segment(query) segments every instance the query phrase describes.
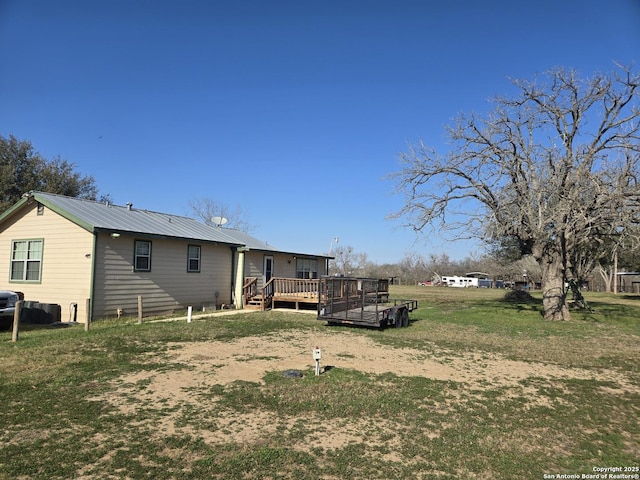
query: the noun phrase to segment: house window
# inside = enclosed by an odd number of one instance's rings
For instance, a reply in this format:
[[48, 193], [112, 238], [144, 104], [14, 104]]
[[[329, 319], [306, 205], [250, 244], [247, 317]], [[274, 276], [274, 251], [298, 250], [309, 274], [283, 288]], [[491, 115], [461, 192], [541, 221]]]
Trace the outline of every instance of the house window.
[[134, 266], [134, 271], [151, 271], [151, 241], [141, 241], [137, 240], [135, 243]]
[[201, 256], [201, 247], [196, 245], [188, 245], [188, 265], [187, 272], [200, 272]]
[[314, 279], [319, 277], [318, 276], [317, 259], [303, 258], [297, 258], [296, 263], [296, 278]]
[[38, 202], [37, 205], [37, 214], [38, 216], [42, 216], [44, 213], [44, 206], [42, 203]]
[[42, 257], [43, 249], [43, 239], [36, 240], [20, 240], [12, 242], [11, 268], [10, 281], [40, 282], [41, 278]]

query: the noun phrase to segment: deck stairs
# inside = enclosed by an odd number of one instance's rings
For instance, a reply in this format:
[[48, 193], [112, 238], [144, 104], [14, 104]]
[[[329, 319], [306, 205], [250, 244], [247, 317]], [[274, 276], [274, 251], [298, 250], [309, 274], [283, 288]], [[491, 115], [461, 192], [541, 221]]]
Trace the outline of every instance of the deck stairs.
[[261, 294], [248, 298], [243, 308], [250, 310], [265, 310], [265, 301]]

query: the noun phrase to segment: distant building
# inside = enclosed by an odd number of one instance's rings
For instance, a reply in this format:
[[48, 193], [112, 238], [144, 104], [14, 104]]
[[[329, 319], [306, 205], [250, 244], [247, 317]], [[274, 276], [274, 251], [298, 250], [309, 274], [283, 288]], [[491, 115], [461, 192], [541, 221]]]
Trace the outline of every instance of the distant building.
[[481, 272], [471, 272], [466, 274], [466, 276], [443, 276], [441, 277], [440, 285], [445, 286], [465, 288], [471, 287], [480, 288], [494, 288], [494, 281], [489, 278], [489, 274]]

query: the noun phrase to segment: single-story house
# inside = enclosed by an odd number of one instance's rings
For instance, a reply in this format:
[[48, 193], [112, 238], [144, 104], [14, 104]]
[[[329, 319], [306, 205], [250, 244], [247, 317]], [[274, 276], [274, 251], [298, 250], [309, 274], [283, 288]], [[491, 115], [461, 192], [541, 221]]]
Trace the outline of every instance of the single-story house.
[[209, 226], [191, 218], [134, 208], [132, 204], [122, 206], [40, 192], [29, 192], [16, 204], [0, 215], [0, 280], [0, 288], [23, 292], [25, 300], [61, 305], [63, 322], [67, 320], [67, 310], [75, 313], [77, 321], [114, 316], [118, 314], [137, 315], [140, 297], [145, 315], [167, 312], [192, 306], [196, 308], [233, 305], [237, 308], [249, 305], [247, 285], [253, 285], [252, 296], [265, 293], [263, 289], [275, 278], [316, 279], [327, 273], [329, 256], [281, 251], [241, 231], [221, 227]]

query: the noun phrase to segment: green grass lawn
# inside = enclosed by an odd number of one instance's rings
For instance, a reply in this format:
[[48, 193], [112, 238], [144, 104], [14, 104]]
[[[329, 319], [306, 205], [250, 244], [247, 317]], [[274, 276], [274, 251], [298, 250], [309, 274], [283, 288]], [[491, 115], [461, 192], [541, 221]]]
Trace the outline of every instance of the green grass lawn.
[[[97, 321], [88, 333], [80, 326], [65, 328], [24, 328], [15, 344], [9, 331], [0, 332], [0, 479], [254, 479], [429, 479], [434, 478], [537, 479], [597, 473], [596, 468], [627, 467], [634, 476], [640, 463], [640, 296], [586, 293], [592, 313], [573, 310], [570, 322], [544, 322], [539, 292], [526, 302], [504, 302], [502, 290], [421, 287], [392, 287], [392, 297], [418, 299], [420, 308], [412, 313], [409, 328], [378, 330], [326, 326], [312, 315], [281, 311], [238, 314], [175, 322]], [[172, 356], [185, 345], [232, 345], [242, 339], [296, 338], [301, 335], [325, 335], [355, 344], [361, 340], [384, 348], [385, 355], [412, 355], [453, 367], [473, 358], [473, 368], [502, 377], [495, 364], [528, 371], [507, 383], [490, 378], [436, 378], [418, 370], [414, 374], [378, 373], [350, 366], [348, 353], [341, 356], [342, 363], [316, 377], [311, 367], [302, 378], [285, 378], [280, 370], [266, 371], [260, 381], [214, 382], [205, 372], [202, 382], [183, 388], [191, 401], [171, 401], [158, 391], [161, 380], [193, 372], [208, 360], [204, 356], [178, 362]], [[277, 349], [238, 351], [238, 359], [268, 361], [279, 356]]]

